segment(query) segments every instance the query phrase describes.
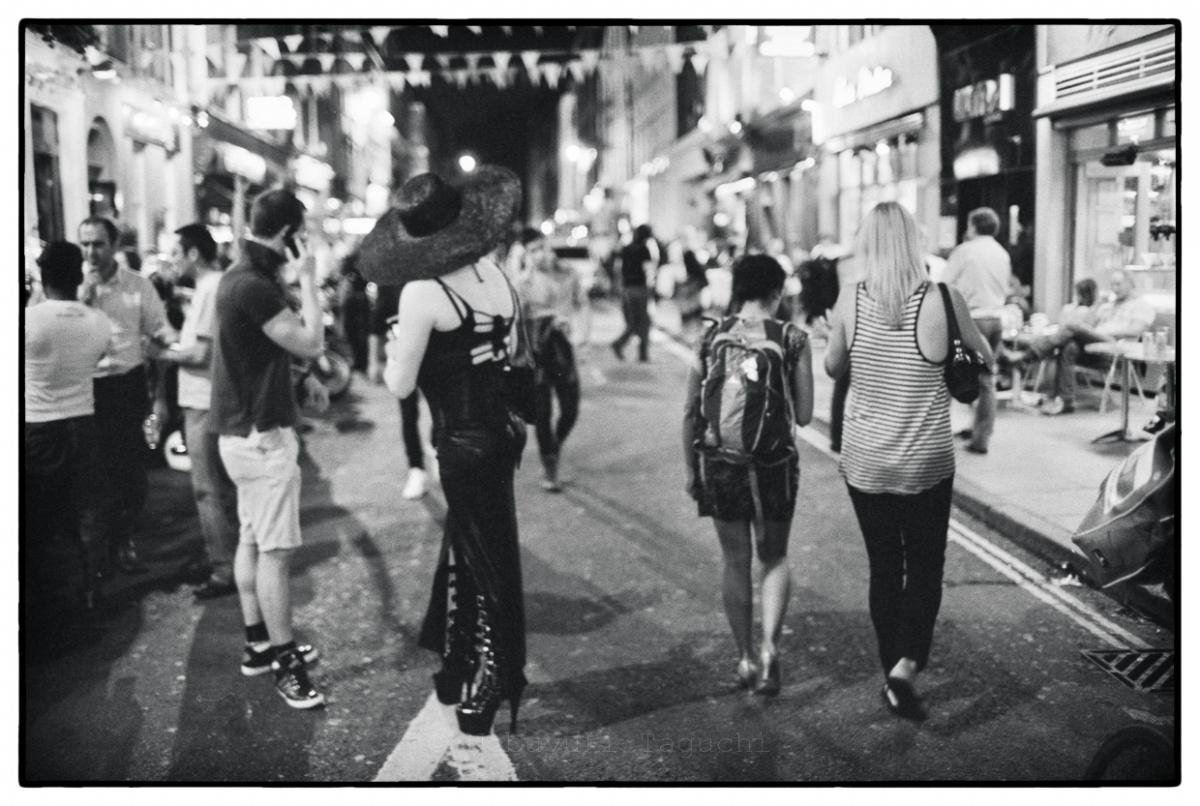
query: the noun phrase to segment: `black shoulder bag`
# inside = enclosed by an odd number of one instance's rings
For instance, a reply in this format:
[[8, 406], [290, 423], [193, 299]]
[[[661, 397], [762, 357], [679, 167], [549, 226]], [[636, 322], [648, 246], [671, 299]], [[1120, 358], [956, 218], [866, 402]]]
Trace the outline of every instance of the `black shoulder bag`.
[[980, 376], [988, 373], [990, 369], [980, 352], [963, 344], [952, 300], [946, 284], [938, 283], [945, 307], [949, 340], [949, 349], [944, 370], [944, 377], [950, 395], [956, 400], [963, 403], [973, 403], [980, 393]]

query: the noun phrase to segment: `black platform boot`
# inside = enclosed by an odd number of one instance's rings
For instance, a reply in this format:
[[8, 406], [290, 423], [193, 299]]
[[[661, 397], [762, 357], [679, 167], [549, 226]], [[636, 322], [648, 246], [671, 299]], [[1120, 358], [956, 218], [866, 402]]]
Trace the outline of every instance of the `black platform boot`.
[[456, 565], [451, 552], [448, 566], [446, 631], [442, 659], [442, 669], [433, 675], [437, 699], [444, 705], [456, 705], [462, 701], [464, 688], [473, 677], [475, 664], [472, 655], [473, 638], [469, 626], [471, 622], [470, 613], [459, 607]]
[[485, 736], [491, 732], [495, 717], [501, 702], [508, 699], [511, 711], [510, 733], [515, 734], [520, 699], [525, 683], [514, 685], [506, 680], [500, 669], [500, 650], [496, 644], [494, 629], [482, 596], [476, 598], [479, 606], [478, 626], [479, 677], [471, 697], [459, 705], [456, 714], [460, 730], [466, 735]]

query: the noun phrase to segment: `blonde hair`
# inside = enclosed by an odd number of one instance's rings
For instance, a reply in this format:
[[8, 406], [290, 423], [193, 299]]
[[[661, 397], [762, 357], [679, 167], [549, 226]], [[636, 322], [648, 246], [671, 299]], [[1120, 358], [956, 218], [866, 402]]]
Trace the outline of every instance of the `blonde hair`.
[[886, 322], [895, 329], [900, 326], [905, 305], [910, 295], [924, 282], [928, 280], [928, 274], [924, 261], [923, 240], [919, 227], [909, 213], [898, 202], [886, 201], [878, 204], [864, 218], [858, 230], [855, 241], [855, 256], [861, 263], [868, 293], [881, 307]]

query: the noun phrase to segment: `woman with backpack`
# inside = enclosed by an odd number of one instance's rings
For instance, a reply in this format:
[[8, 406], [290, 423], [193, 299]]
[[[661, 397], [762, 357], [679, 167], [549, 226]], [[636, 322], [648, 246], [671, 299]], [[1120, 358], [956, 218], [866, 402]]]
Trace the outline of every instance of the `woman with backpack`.
[[[847, 485], [866, 546], [870, 570], [869, 607], [885, 677], [881, 694], [887, 707], [901, 717], [923, 720], [926, 712], [916, 689], [916, 678], [927, 662], [940, 601], [955, 462], [944, 371], [949, 345], [946, 308], [925, 267], [921, 234], [911, 215], [896, 202], [882, 202], [865, 217], [857, 234], [855, 250], [864, 280], [846, 287], [835, 305], [824, 368], [832, 378], [850, 371], [850, 388], [839, 467]], [[987, 343], [973, 323], [962, 295], [949, 289], [964, 344], [979, 351], [989, 365], [993, 359]]]
[[[813, 409], [811, 350], [807, 335], [793, 324], [776, 320], [786, 276], [778, 261], [761, 253], [740, 258], [733, 268], [731, 316], [709, 328], [701, 342], [689, 379], [683, 433], [687, 472], [687, 493], [697, 501], [701, 517], [712, 517], [724, 557], [722, 584], [723, 602], [739, 655], [737, 679], [740, 686], [771, 697], [780, 692], [781, 676], [777, 645], [789, 596], [790, 574], [786, 552], [798, 488], [799, 470], [793, 427], [810, 423]], [[752, 645], [753, 593], [751, 570], [753, 553], [757, 553], [762, 569], [762, 639], [758, 654]]]

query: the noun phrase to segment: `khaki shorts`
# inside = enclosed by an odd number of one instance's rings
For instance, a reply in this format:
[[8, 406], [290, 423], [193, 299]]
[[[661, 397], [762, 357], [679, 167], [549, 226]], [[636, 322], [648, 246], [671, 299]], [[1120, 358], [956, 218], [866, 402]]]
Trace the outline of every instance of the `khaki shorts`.
[[273, 428], [264, 432], [254, 430], [246, 437], [223, 435], [219, 437], [219, 452], [227, 472], [237, 488], [237, 508], [240, 525], [239, 541], [257, 544], [259, 551], [295, 549], [302, 545], [299, 512], [301, 473], [298, 463], [299, 441], [293, 428]]

